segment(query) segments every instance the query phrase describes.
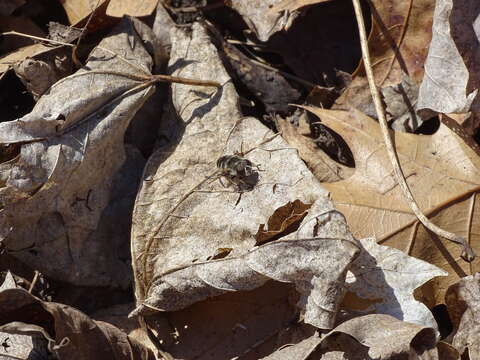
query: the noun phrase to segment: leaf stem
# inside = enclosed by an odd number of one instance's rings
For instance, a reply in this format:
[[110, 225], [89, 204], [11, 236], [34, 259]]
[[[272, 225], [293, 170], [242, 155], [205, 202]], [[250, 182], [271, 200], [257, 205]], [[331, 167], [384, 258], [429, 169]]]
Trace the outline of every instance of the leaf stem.
[[463, 246], [463, 250], [461, 255], [463, 259], [469, 262], [473, 261], [476, 255], [464, 238], [441, 228], [431, 222], [422, 212], [414, 198], [401, 168], [399, 160], [389, 132], [384, 110], [380, 97], [379, 91], [375, 83], [370, 58], [364, 21], [359, 0], [352, 0], [358, 25], [362, 52], [362, 57], [364, 62], [365, 70], [371, 93], [386, 146], [387, 152], [393, 167], [396, 179], [410, 207], [420, 222], [429, 230], [435, 234]]

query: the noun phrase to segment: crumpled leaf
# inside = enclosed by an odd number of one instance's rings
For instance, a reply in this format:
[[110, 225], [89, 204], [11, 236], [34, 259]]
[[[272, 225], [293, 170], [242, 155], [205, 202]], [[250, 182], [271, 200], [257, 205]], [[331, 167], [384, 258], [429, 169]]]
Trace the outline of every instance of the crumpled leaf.
[[291, 85], [282, 74], [267, 68], [260, 66], [257, 62], [253, 61], [239, 50], [225, 41], [219, 36], [219, 42], [221, 40], [222, 48], [237, 77], [249, 90], [260, 101], [264, 104], [266, 113], [286, 113], [289, 108], [289, 104], [299, 101], [301, 93]]
[[373, 313], [390, 315], [400, 320], [437, 329], [437, 323], [428, 308], [422, 303], [416, 300], [413, 295], [414, 290], [436, 276], [447, 276], [446, 272], [431, 264], [407, 255], [401, 251], [385, 246], [377, 245], [374, 238], [360, 240], [362, 251], [352, 264], [346, 278], [346, 286], [348, 291], [363, 299], [370, 299], [370, 304], [362, 303], [362, 309], [356, 308], [358, 303], [356, 298], [351, 298], [347, 295], [342, 305], [347, 308], [359, 311], [359, 313]]
[[[16, 334], [25, 336], [36, 337], [40, 336], [48, 345], [48, 350], [60, 359], [90, 359], [143, 360], [156, 359], [151, 351], [131, 339], [124, 333], [111, 324], [99, 321], [94, 321], [79, 311], [66, 305], [50, 302], [44, 302], [30, 294], [22, 288], [11, 288], [0, 291], [0, 334]], [[34, 347], [38, 352], [39, 343], [32, 339]]]
[[[170, 63], [175, 64], [182, 58], [184, 66], [176, 71], [184, 76], [193, 77], [197, 74], [216, 79], [224, 86], [215, 92], [210, 89], [189, 87], [176, 84], [172, 86], [173, 104], [182, 121], [175, 124], [168, 115], [162, 122], [170, 134], [170, 153], [167, 148], [161, 148], [149, 159], [134, 211], [132, 234], [132, 254], [136, 283], [137, 310], [133, 314], [148, 314], [155, 310], [173, 311], [184, 308], [194, 303], [229, 291], [252, 290], [271, 280], [295, 283], [302, 296], [300, 305], [305, 311], [305, 321], [326, 329], [332, 326], [337, 305], [343, 291], [342, 285], [346, 268], [357, 251], [355, 241], [350, 237], [342, 215], [333, 208], [327, 196], [300, 159], [285, 143], [254, 118], [243, 118], [238, 109], [238, 98], [219, 57], [206, 32], [200, 25], [194, 25], [192, 38], [179, 29], [175, 31]], [[266, 222], [273, 212], [287, 201], [298, 200], [313, 204], [297, 233], [255, 248], [255, 235], [259, 224]], [[261, 168], [258, 181], [252, 190], [238, 194], [235, 184], [225, 188], [215, 175], [215, 164], [220, 155], [237, 153], [243, 149], [247, 159]], [[220, 248], [233, 248], [228, 257], [215, 261], [205, 261]], [[174, 143], [179, 131], [183, 131], [179, 143]]]
[[267, 227], [266, 229], [264, 224], [260, 224], [257, 234], [255, 236], [257, 246], [280, 238], [292, 232], [297, 230], [300, 224], [307, 214], [312, 204], [305, 204], [301, 201], [297, 199], [282, 206], [275, 210], [268, 220]]
[[0, 123], [0, 144], [21, 144], [19, 156], [0, 164], [0, 234], [6, 238], [3, 242], [10, 254], [55, 279], [86, 286], [129, 285], [129, 268], [111, 249], [119, 244], [96, 241], [95, 231], [109, 199], [113, 178], [125, 159], [123, 140], [125, 131], [132, 117], [152, 92], [152, 86], [144, 87], [136, 76], [148, 74], [153, 61], [143, 46], [135, 28], [146, 27], [137, 21], [125, 19], [111, 35], [105, 38], [91, 54], [85, 68], [58, 82], [39, 100], [31, 113], [18, 120]]
[[374, 314], [354, 318], [341, 324], [327, 334], [322, 339], [322, 345], [334, 350], [340, 350], [344, 351], [351, 356], [358, 356], [359, 354], [351, 351], [358, 348], [357, 342], [369, 349], [362, 355], [361, 359], [381, 359], [418, 358], [426, 352], [432, 357], [425, 357], [425, 359], [439, 359], [437, 351], [435, 347], [437, 342], [435, 330], [434, 329], [398, 320], [388, 315]]
[[271, 7], [281, 2], [283, 0], [232, 0], [230, 6], [240, 14], [245, 22], [260, 41], [266, 42], [270, 37], [270, 36], [279, 31], [288, 29], [298, 14], [294, 12], [292, 13], [287, 11], [282, 14], [271, 11], [269, 11]]
[[[381, 88], [386, 88], [390, 86], [398, 86], [406, 74], [414, 84], [420, 83], [424, 71], [423, 67], [431, 37], [431, 27], [434, 5], [434, 0], [409, 1], [383, 0], [369, 1], [372, 15], [372, 25], [368, 40], [373, 71], [376, 85]], [[372, 100], [362, 60], [354, 73], [352, 82], [337, 101], [334, 108], [345, 110], [355, 108], [360, 110], [370, 116], [376, 118], [376, 112]], [[422, 119], [418, 118], [418, 123], [412, 122], [409, 126], [414, 131], [416, 126], [421, 125]], [[411, 97], [410, 102], [414, 103], [416, 99]]]
[[353, 173], [352, 169], [335, 161], [315, 144], [311, 129], [306, 122], [305, 116], [300, 116], [298, 128], [292, 124], [286, 119], [276, 118], [276, 125], [278, 130], [282, 133], [282, 137], [287, 141], [289, 145], [297, 149], [301, 158], [306, 162], [309, 168], [318, 180], [322, 182], [335, 182], [349, 177]]
[[420, 87], [418, 105], [419, 109], [427, 108], [442, 113], [463, 113], [468, 112], [477, 94], [477, 90], [480, 84], [480, 68], [476, 59], [480, 53], [480, 48], [472, 24], [480, 12], [479, 2], [467, 0], [456, 1], [454, 5], [452, 0], [436, 0], [432, 31], [433, 35], [425, 65], [425, 75]]
[[53, 63], [53, 61], [49, 62], [27, 58], [20, 62], [13, 65], [13, 68], [15, 72], [27, 89], [33, 96], [35, 100], [36, 100], [49, 89], [52, 85], [63, 77], [70, 74], [72, 70], [72, 63], [67, 57], [61, 58], [57, 57]]
[[382, 88], [381, 92], [383, 96], [383, 100], [386, 105], [385, 108], [387, 121], [391, 122], [391, 128], [399, 131], [414, 132], [423, 121], [416, 113], [417, 108], [418, 86], [407, 76], [405, 76], [400, 83]]
[[[378, 123], [358, 111], [349, 112], [307, 108], [319, 117], [322, 123], [338, 133], [348, 144], [355, 158], [356, 168], [353, 176], [343, 181], [322, 185], [330, 191], [337, 209], [345, 215], [350, 228], [355, 237], [360, 238], [375, 236], [378, 243], [394, 247], [408, 254], [437, 266], [449, 273], [448, 277], [439, 277], [429, 282], [431, 289], [425, 289], [423, 300], [430, 306], [443, 302], [445, 292], [450, 285], [471, 271], [476, 271], [480, 263], [478, 259], [470, 264], [461, 259], [461, 247], [444, 239], [440, 239], [425, 230], [412, 212], [396, 182]], [[392, 132], [398, 156], [407, 181], [419, 206], [434, 223], [443, 228], [468, 239], [475, 252], [480, 253], [480, 225], [478, 214], [480, 203], [474, 200], [480, 184], [480, 158], [460, 137], [442, 123], [437, 132], [431, 136]]]
[[476, 273], [461, 279], [456, 283], [450, 286], [445, 296], [445, 300], [452, 323], [454, 327], [454, 333], [452, 345], [462, 354], [467, 350], [469, 359], [476, 359], [480, 357], [480, 339], [478, 335], [480, 330], [480, 273]]
[[18, 322], [0, 326], [0, 359], [10, 360], [11, 359], [40, 360], [48, 358], [49, 354], [47, 340], [42, 335], [42, 328]]

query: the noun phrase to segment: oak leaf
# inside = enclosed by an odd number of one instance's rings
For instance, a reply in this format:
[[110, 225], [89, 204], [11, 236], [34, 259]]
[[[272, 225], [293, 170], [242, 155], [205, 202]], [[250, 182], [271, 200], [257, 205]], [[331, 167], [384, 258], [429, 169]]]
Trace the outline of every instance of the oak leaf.
[[[478, 259], [469, 265], [460, 258], [461, 247], [444, 239], [440, 239], [427, 231], [417, 220], [403, 196], [394, 176], [378, 123], [355, 109], [350, 112], [312, 108], [306, 108], [321, 118], [322, 123], [340, 134], [350, 147], [355, 158], [356, 168], [352, 177], [336, 183], [322, 184], [330, 191], [336, 206], [346, 217], [351, 230], [357, 238], [375, 236], [379, 244], [389, 245], [446, 270], [450, 276], [437, 278], [430, 282], [432, 294], [424, 294], [430, 305], [443, 302], [444, 294], [448, 286], [472, 271], [476, 271], [480, 263]], [[437, 132], [431, 136], [426, 136], [395, 132], [391, 133], [404, 174], [416, 200], [424, 212], [435, 224], [467, 239], [475, 251], [480, 253], [480, 223], [478, 215], [480, 204], [475, 198], [480, 188], [480, 158], [461, 138], [442, 123]]]

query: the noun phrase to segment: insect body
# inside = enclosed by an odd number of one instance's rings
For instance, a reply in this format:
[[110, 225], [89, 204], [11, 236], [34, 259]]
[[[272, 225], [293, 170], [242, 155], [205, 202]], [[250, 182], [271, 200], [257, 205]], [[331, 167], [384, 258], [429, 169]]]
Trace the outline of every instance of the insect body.
[[237, 155], [225, 155], [220, 157], [217, 161], [217, 166], [221, 171], [221, 175], [226, 178], [231, 182], [235, 184], [242, 190], [250, 190], [254, 187], [258, 180], [258, 173], [254, 170], [257, 166], [253, 164], [250, 160], [244, 158]]

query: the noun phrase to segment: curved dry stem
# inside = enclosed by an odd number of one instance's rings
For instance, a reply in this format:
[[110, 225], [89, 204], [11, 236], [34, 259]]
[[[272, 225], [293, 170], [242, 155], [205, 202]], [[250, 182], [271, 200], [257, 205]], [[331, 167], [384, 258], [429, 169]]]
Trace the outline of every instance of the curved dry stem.
[[416, 202], [407, 183], [399, 162], [389, 131], [382, 103], [380, 98], [379, 91], [375, 84], [370, 58], [364, 21], [359, 0], [352, 0], [358, 25], [362, 52], [362, 56], [364, 63], [365, 70], [373, 100], [382, 132], [384, 139], [388, 155], [392, 164], [396, 179], [410, 207], [420, 222], [429, 230], [439, 236], [463, 246], [462, 258], [469, 262], [473, 261], [476, 255], [473, 250], [464, 238], [441, 228], [431, 222], [423, 213]]

